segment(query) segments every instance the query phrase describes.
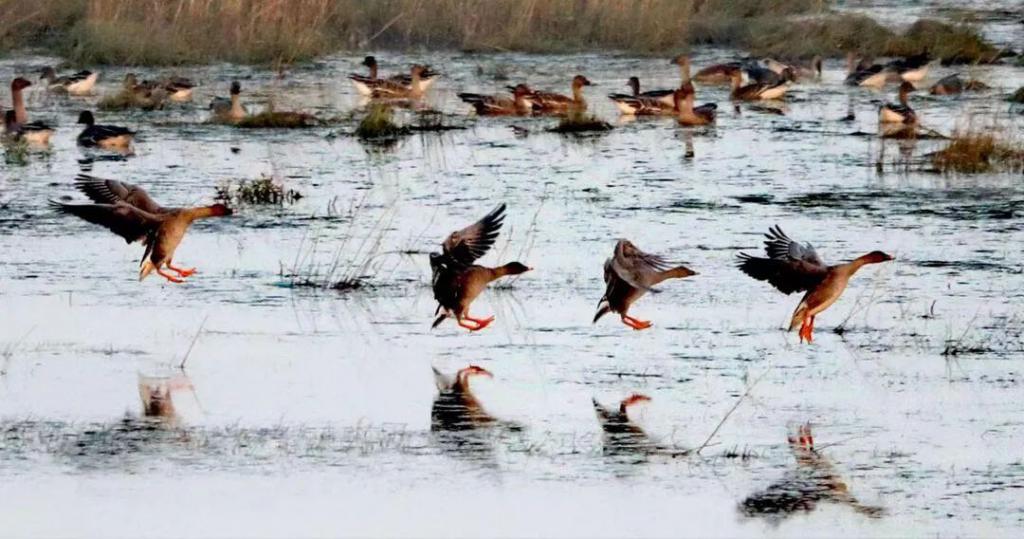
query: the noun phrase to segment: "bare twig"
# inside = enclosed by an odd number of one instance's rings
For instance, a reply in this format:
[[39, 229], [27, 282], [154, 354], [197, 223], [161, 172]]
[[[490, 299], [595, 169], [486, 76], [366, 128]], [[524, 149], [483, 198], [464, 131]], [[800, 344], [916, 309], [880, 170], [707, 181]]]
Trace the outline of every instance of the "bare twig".
[[189, 346], [182, 360], [179, 365], [179, 369], [184, 370], [185, 365], [190, 355], [192, 350], [203, 330], [206, 322], [208, 318], [207, 314], [202, 321]]
[[704, 448], [708, 447], [711, 441], [727, 420], [758, 384], [770, 371], [770, 369], [766, 369], [763, 373], [748, 386], [746, 390], [723, 417], [708, 437], [693, 453], [699, 454]]

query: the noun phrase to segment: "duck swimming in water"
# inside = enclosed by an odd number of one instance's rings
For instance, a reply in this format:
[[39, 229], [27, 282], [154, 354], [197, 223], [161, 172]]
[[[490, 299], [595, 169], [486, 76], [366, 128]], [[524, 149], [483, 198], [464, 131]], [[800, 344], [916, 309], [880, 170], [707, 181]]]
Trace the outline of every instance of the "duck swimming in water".
[[916, 113], [908, 104], [908, 96], [910, 92], [915, 91], [914, 86], [909, 82], [902, 82], [899, 88], [899, 103], [887, 103], [881, 106], [879, 110], [879, 122], [893, 124], [918, 124], [918, 119]]
[[[142, 188], [129, 183], [83, 175], [76, 177], [75, 187], [93, 201], [93, 204], [69, 204], [51, 201], [50, 206], [60, 212], [74, 215], [86, 221], [103, 226], [124, 239], [129, 244], [138, 241], [145, 246], [139, 277], [140, 281], [154, 271], [169, 281], [178, 283], [195, 273], [195, 269], [183, 269], [173, 265], [174, 253], [191, 224], [198, 219], [233, 215], [232, 210], [223, 204], [190, 208], [170, 208], [159, 205]], [[175, 272], [177, 276], [164, 272], [163, 267]]]
[[629, 308], [637, 300], [659, 283], [672, 278], [686, 278], [697, 273], [682, 265], [674, 265], [663, 257], [646, 253], [640, 250], [628, 240], [622, 239], [617, 242], [612, 257], [608, 258], [604, 265], [604, 280], [606, 284], [606, 290], [600, 301], [593, 322], [596, 323], [601, 317], [610, 312], [618, 313], [623, 323], [636, 330], [643, 330], [652, 327], [652, 322], [639, 320], [628, 315]]
[[892, 256], [881, 251], [872, 251], [849, 262], [830, 266], [825, 264], [810, 244], [801, 244], [790, 239], [777, 225], [766, 234], [765, 249], [769, 258], [762, 258], [740, 253], [738, 264], [739, 269], [754, 279], [768, 282], [777, 289], [787, 295], [796, 292], [806, 292], [793, 314], [790, 323], [789, 332], [800, 326], [800, 340], [810, 343], [813, 339], [814, 318], [838, 300], [846, 288], [851, 277], [864, 266], [893, 260]]
[[583, 87], [593, 85], [586, 77], [577, 74], [573, 79], [571, 84], [572, 92], [571, 96], [550, 92], [538, 91], [534, 91], [531, 96], [531, 100], [536, 106], [539, 111], [544, 112], [564, 113], [570, 111], [579, 111], [586, 110], [587, 104], [583, 96]]
[[99, 125], [95, 123], [95, 119], [91, 111], [82, 111], [79, 116], [78, 123], [86, 126], [77, 138], [78, 144], [85, 147], [94, 147], [122, 151], [128, 150], [136, 133], [125, 127], [108, 125]]
[[451, 233], [443, 243], [441, 253], [431, 253], [430, 260], [433, 274], [432, 287], [438, 306], [435, 312], [436, 318], [432, 327], [436, 327], [449, 317], [455, 318], [459, 326], [475, 332], [484, 328], [494, 321], [494, 316], [484, 319], [474, 318], [469, 315], [469, 306], [491, 282], [505, 276], [522, 274], [532, 269], [519, 262], [512, 262], [493, 268], [473, 263], [489, 250], [497, 238], [505, 216], [505, 204], [501, 204], [494, 210], [475, 223], [463, 229]]
[[87, 95], [91, 93], [98, 79], [98, 73], [84, 70], [68, 75], [58, 77], [53, 67], [46, 67], [41, 72], [41, 80], [47, 81], [48, 89], [53, 92], [64, 92], [70, 95], [77, 95], [75, 96]]
[[530, 97], [533, 91], [524, 83], [508, 89], [512, 92], [512, 99], [499, 95], [491, 95], [472, 93], [458, 93], [457, 96], [463, 101], [473, 106], [478, 115], [520, 115], [533, 113], [534, 104]]

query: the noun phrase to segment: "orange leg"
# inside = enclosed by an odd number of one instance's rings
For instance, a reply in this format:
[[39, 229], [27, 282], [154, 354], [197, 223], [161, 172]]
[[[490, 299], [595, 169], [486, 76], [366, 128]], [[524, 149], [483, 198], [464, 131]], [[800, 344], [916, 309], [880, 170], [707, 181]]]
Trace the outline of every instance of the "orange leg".
[[808, 328], [807, 333], [807, 342], [810, 343], [813, 341], [813, 333], [815, 316], [811, 316], [809, 320]]
[[[481, 327], [478, 322], [472, 320], [467, 318], [457, 318], [457, 322], [459, 326], [470, 330], [471, 331], [476, 331], [482, 328]], [[468, 324], [469, 321], [475, 322], [472, 324]]]
[[178, 276], [184, 277], [188, 277], [196, 273], [196, 268], [184, 269], [176, 267], [169, 261], [166, 265], [170, 270], [174, 271], [180, 275]]
[[495, 319], [494, 315], [485, 319], [479, 319], [464, 315], [463, 318], [470, 321], [475, 323], [478, 325], [477, 330], [482, 329], [490, 325]]
[[645, 321], [637, 319], [632, 317], [626, 316], [631, 322], [637, 326], [639, 326], [638, 329], [645, 329], [649, 328], [654, 324], [650, 321]]
[[808, 319], [805, 318], [803, 321], [799, 331], [799, 338], [801, 343], [808, 341], [809, 343], [808, 330], [809, 326], [808, 325]]
[[178, 283], [183, 283], [183, 280], [170, 274], [166, 273], [160, 268], [158, 268], [157, 271], [158, 274], [166, 279], [171, 282]]
[[652, 326], [652, 323], [648, 321], [642, 321], [634, 318], [627, 315], [622, 315], [621, 319], [624, 324], [636, 330], [642, 330], [647, 329]]

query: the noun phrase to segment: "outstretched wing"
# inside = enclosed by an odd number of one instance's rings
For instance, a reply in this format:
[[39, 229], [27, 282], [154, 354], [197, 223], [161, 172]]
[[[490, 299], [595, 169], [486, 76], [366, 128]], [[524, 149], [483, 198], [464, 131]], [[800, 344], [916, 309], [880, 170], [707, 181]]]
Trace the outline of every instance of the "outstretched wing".
[[765, 249], [769, 258], [754, 257], [741, 252], [738, 267], [746, 274], [758, 280], [766, 281], [785, 294], [808, 290], [818, 285], [826, 276], [828, 269], [810, 244], [800, 244], [789, 237], [776, 225], [766, 234]]
[[112, 205], [123, 202], [149, 213], [154, 214], [166, 213], [168, 209], [163, 207], [154, 201], [143, 188], [129, 183], [116, 180], [105, 179], [79, 173], [75, 181], [75, 187], [95, 203]]
[[454, 232], [442, 243], [444, 262], [457, 266], [469, 266], [476, 260], [484, 255], [494, 243], [497, 238], [505, 216], [506, 205], [503, 203], [477, 222], [461, 230]]
[[614, 253], [611, 259], [611, 268], [617, 276], [627, 282], [630, 286], [643, 290], [649, 290], [654, 283], [655, 276], [660, 273], [671, 268], [672, 263], [660, 256], [643, 252], [629, 241], [622, 238], [616, 245]]
[[145, 239], [162, 221], [156, 216], [145, 212], [124, 202], [119, 202], [115, 204], [67, 204], [51, 201], [50, 206], [60, 212], [74, 215], [86, 221], [103, 226], [123, 238], [129, 243]]

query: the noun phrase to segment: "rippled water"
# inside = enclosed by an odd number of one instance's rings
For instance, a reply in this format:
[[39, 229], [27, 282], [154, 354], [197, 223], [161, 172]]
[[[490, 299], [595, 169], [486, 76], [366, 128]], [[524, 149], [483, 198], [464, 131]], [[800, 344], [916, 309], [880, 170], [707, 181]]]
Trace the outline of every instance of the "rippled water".
[[[96, 100], [29, 93], [30, 111], [58, 126], [51, 150], [0, 172], [0, 328], [0, 464], [4, 535], [651, 535], [1016, 534], [1024, 523], [1021, 413], [1024, 184], [1016, 174], [946, 177], [914, 170], [937, 141], [883, 142], [874, 134], [876, 108], [893, 93], [843, 88], [840, 62], [828, 62], [823, 82], [795, 86], [781, 116], [728, 105], [725, 88], [699, 88], [699, 100], [720, 103], [718, 127], [683, 131], [671, 118], [623, 122], [602, 94], [620, 91], [631, 73], [653, 88], [674, 85], [678, 75], [667, 62], [619, 55], [380, 55], [388, 69], [425, 59], [445, 73], [427, 100], [465, 130], [413, 135], [386, 150], [349, 137], [358, 100], [343, 74], [355, 70], [361, 56], [334, 56], [276, 79], [273, 73], [226, 65], [187, 69], [201, 84], [193, 104], [151, 113], [103, 113], [100, 120], [139, 129], [135, 156], [100, 160], [74, 146], [76, 112]], [[241, 205], [233, 218], [196, 223], [175, 257], [201, 271], [182, 286], [135, 278], [141, 249], [86, 223], [50, 212], [47, 199], [78, 195], [70, 183], [79, 171], [143, 184], [160, 201], [173, 206], [211, 201], [219, 182], [272, 174], [305, 196], [280, 208]], [[896, 254], [896, 262], [864, 269], [840, 302], [818, 318], [815, 343], [804, 346], [780, 330], [799, 298], [785, 297], [733, 268], [735, 253], [759, 251], [762, 233], [776, 223], [832, 261], [846, 260], [876, 248]], [[449, 321], [433, 331], [427, 254], [449, 232], [478, 218], [501, 201], [510, 207], [502, 235], [486, 263], [520, 259], [536, 269], [483, 295], [472, 312], [498, 318], [487, 330], [469, 335]], [[512, 80], [561, 91], [577, 71], [591, 79], [590, 108], [616, 126], [609, 134], [576, 138], [546, 133], [551, 119], [475, 119], [454, 92], [498, 90]], [[686, 262], [701, 275], [667, 283], [637, 304], [631, 313], [656, 325], [636, 333], [611, 316], [590, 324], [603, 288], [601, 265], [619, 237]], [[1023, 116], [1012, 114], [1001, 96], [1024, 83], [1024, 68], [979, 66], [970, 72], [997, 89], [957, 98], [911, 97], [926, 126], [944, 133], [970, 122], [998, 125], [1020, 136]], [[205, 124], [205, 104], [238, 77], [249, 103], [273, 102], [338, 120], [334, 126], [304, 131], [247, 131]], [[436, 390], [431, 366], [448, 375], [472, 362], [494, 373], [471, 381], [476, 399], [498, 423], [483, 429], [431, 428]], [[653, 399], [629, 411], [652, 439], [652, 451], [609, 451], [591, 399], [609, 407], [636, 391]], [[364, 289], [346, 292], [294, 287], [285, 273], [323, 270], [341, 246], [343, 266], [374, 253]], [[143, 419], [139, 383], [172, 389], [173, 417]], [[0, 81], [40, 67], [53, 59], [22, 55], [0, 62]], [[821, 460], [809, 461], [786, 437], [810, 421]], [[105, 69], [99, 93], [114, 91], [126, 69]], [[699, 51], [697, 65], [730, 56], [722, 51]], [[838, 481], [861, 508], [839, 495]], [[934, 66], [929, 81], [949, 72]]]

